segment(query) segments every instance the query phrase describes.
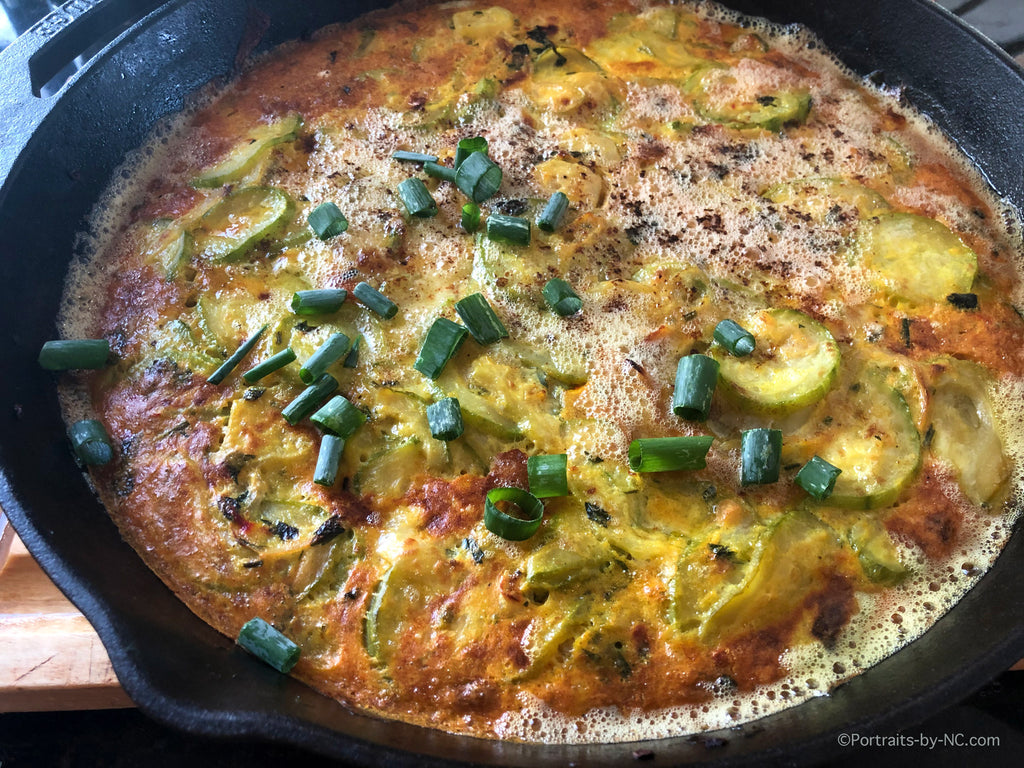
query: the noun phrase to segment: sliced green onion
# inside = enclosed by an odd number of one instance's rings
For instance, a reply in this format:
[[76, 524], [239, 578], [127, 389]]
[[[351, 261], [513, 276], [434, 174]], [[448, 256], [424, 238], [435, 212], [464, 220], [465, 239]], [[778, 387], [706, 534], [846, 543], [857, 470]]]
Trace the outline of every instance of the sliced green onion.
[[464, 428], [463, 420], [459, 401], [452, 397], [447, 397], [427, 406], [426, 413], [432, 437], [439, 440], [448, 441], [455, 440], [463, 434]]
[[321, 376], [329, 367], [343, 358], [347, 353], [351, 343], [348, 336], [341, 332], [333, 334], [310, 356], [299, 370], [300, 379], [306, 384], [311, 384]]
[[481, 203], [493, 196], [499, 189], [503, 174], [501, 168], [496, 164], [483, 152], [477, 151], [471, 153], [458, 165], [455, 181], [456, 186], [475, 203]]
[[307, 222], [320, 240], [326, 240], [336, 236], [346, 231], [349, 223], [335, 203], [331, 202], [324, 202], [312, 211], [307, 218]]
[[529, 245], [531, 238], [531, 224], [527, 219], [496, 213], [491, 213], [486, 220], [486, 231], [488, 238], [492, 241], [517, 245]]
[[[484, 523], [489, 531], [507, 540], [516, 541], [525, 540], [534, 534], [539, 527], [544, 511], [543, 503], [534, 495], [522, 489], [511, 487], [492, 488], [486, 495], [484, 514]], [[499, 507], [499, 503], [514, 505], [520, 515], [509, 515]]]
[[294, 293], [291, 302], [291, 309], [294, 314], [303, 316], [333, 313], [340, 309], [347, 296], [347, 291], [339, 288], [323, 288], [298, 291]]
[[408, 162], [418, 162], [422, 163], [431, 162], [435, 162], [439, 159], [435, 155], [403, 150], [397, 150], [392, 154], [392, 158], [399, 161]]
[[681, 358], [678, 364], [673, 399], [673, 412], [678, 416], [688, 420], [703, 421], [708, 418], [713, 394], [717, 384], [719, 368], [719, 362], [703, 354], [693, 354]]
[[628, 450], [628, 456], [631, 469], [637, 472], [653, 472], [703, 469], [706, 465], [706, 456], [713, 441], [712, 436], [679, 436], [675, 437], [637, 439], [632, 441]]
[[569, 206], [569, 201], [566, 195], [560, 191], [553, 193], [537, 220], [537, 226], [542, 230], [548, 232], [554, 231], [560, 224]]
[[837, 478], [843, 471], [816, 455], [798, 471], [794, 481], [804, 490], [813, 497], [819, 500], [823, 500], [832, 494]]
[[311, 421], [327, 433], [346, 439], [352, 435], [367, 419], [366, 415], [361, 411], [346, 398], [340, 395], [336, 395], [310, 417]]
[[425, 337], [418, 356], [414, 364], [415, 369], [432, 380], [438, 377], [447, 363], [463, 344], [468, 334], [467, 328], [445, 318], [436, 318]]
[[307, 387], [282, 410], [282, 415], [289, 424], [294, 425], [313, 413], [324, 400], [337, 389], [339, 385], [336, 379], [329, 374], [325, 373], [315, 382]]
[[433, 217], [437, 212], [437, 205], [430, 193], [420, 178], [408, 178], [398, 184], [398, 194], [410, 215], [422, 218]]
[[208, 382], [212, 384], [220, 384], [252, 349], [269, 326], [265, 324], [251, 336], [208, 378]]
[[359, 351], [364, 337], [360, 334], [353, 343], [351, 348], [344, 361], [343, 367], [348, 368], [355, 368], [358, 364]]
[[369, 309], [385, 319], [389, 319], [395, 316], [398, 311], [398, 306], [386, 296], [365, 282], [360, 282], [353, 290], [353, 295]]
[[424, 172], [429, 176], [451, 182], [454, 182], [456, 177], [456, 169], [434, 162], [426, 162], [423, 166]]
[[476, 232], [480, 224], [481, 212], [479, 207], [474, 203], [468, 203], [462, 206], [461, 225], [466, 232]]
[[480, 152], [486, 155], [489, 149], [487, 140], [483, 137], [469, 137], [461, 139], [458, 143], [454, 160], [454, 166], [457, 170], [467, 158], [474, 152]]
[[744, 430], [741, 434], [741, 462], [740, 475], [741, 485], [768, 484], [778, 482], [781, 463], [781, 452], [783, 437], [781, 430], [764, 428]]
[[257, 617], [248, 621], [241, 629], [238, 635], [237, 644], [281, 673], [288, 673], [296, 664], [300, 655], [299, 647], [278, 630], [261, 618]]
[[105, 339], [69, 339], [46, 341], [39, 352], [38, 361], [41, 367], [47, 370], [93, 369], [105, 368], [109, 360], [110, 354], [109, 342]]
[[753, 335], [730, 318], [719, 322], [714, 330], [714, 339], [734, 356], [742, 357], [750, 354], [754, 351], [756, 342]]
[[313, 479], [316, 484], [329, 487], [334, 485], [338, 474], [339, 466], [345, 443], [345, 439], [332, 434], [324, 434], [321, 439], [317, 462]]
[[509, 336], [508, 331], [487, 300], [481, 293], [474, 293], [458, 301], [455, 306], [456, 311], [470, 333], [479, 344], [490, 344]]
[[292, 362], [296, 359], [296, 353], [289, 347], [287, 347], [246, 371], [242, 377], [247, 383], [251, 384], [276, 371], [284, 367]]
[[83, 465], [96, 466], [108, 463], [113, 457], [113, 448], [109, 437], [104, 426], [100, 421], [92, 419], [86, 419], [75, 422], [69, 429], [69, 435], [74, 453]]
[[544, 498], [565, 496], [569, 495], [569, 491], [567, 479], [567, 454], [529, 456], [527, 463], [530, 493], [539, 498]]
[[582, 309], [583, 302], [566, 281], [560, 278], [552, 278], [543, 287], [542, 294], [549, 305], [559, 315], [566, 317], [576, 314]]

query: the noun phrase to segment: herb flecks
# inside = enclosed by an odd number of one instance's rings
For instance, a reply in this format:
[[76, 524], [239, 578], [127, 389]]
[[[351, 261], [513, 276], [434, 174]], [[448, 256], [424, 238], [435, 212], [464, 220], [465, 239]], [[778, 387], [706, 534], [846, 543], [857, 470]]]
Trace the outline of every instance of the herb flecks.
[[593, 522], [603, 527], [607, 527], [608, 523], [612, 520], [609, 513], [597, 504], [590, 502], [585, 502], [585, 511], [588, 518]]

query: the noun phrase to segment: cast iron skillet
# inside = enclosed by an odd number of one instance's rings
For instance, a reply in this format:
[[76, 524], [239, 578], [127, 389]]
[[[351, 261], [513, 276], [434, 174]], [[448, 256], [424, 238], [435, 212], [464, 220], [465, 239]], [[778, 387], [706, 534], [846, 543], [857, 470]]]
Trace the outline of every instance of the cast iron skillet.
[[[258, 52], [369, 7], [352, 0], [170, 0], [72, 0], [0, 54], [0, 322], [6, 366], [0, 381], [0, 502], [35, 558], [97, 628], [125, 690], [145, 711], [161, 721], [201, 734], [266, 738], [298, 745], [357, 764], [384, 766], [435, 766], [468, 763], [543, 766], [629, 764], [634, 748], [652, 749], [659, 765], [710, 760], [726, 764], [818, 761], [836, 752], [839, 733], [871, 734], [906, 727], [970, 693], [1024, 654], [1024, 534], [1017, 530], [992, 571], [947, 615], [919, 640], [832, 693], [756, 723], [694, 739], [682, 737], [641, 744], [578, 747], [521, 745], [464, 738], [361, 716], [260, 664], [194, 617], [153, 575], [120, 537], [77, 469], [67, 448], [52, 378], [35, 364], [39, 347], [54, 334], [63, 277], [84, 219], [128, 151], [142, 144], [155, 120], [182, 107], [189, 94], [206, 83], [232, 75], [238, 54], [258, 39]], [[1024, 211], [1024, 73], [1005, 54], [927, 0], [736, 0], [734, 8], [811, 27], [854, 69], [904, 89], [906, 97], [934, 118], [979, 165], [997, 192]], [[73, 57], [113, 37], [54, 97], [37, 97]]]

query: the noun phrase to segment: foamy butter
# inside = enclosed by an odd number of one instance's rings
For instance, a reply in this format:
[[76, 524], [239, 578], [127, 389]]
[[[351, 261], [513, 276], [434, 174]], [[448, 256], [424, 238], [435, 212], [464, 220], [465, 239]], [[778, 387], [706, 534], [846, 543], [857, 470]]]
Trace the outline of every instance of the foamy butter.
[[[932, 212], [963, 233], [996, 238], [993, 249], [1021, 258], [1019, 216], [991, 195], [963, 157], [933, 126], [888, 95], [858, 81], [807, 32], [756, 23], [748, 28], [811, 74], [749, 60], [734, 68], [733, 96], [802, 87], [809, 91], [815, 119], [823, 126], [811, 141], [787, 140], [756, 130], [736, 134], [703, 120], [677, 85], [628, 84], [624, 90], [626, 108], [606, 134], [618, 151], [588, 154], [571, 113], [526, 118], [532, 106], [524, 90], [511, 85], [492, 104], [462, 116], [461, 135], [487, 135], [490, 155], [506, 172], [500, 197], [511, 200], [538, 198], [533, 166], [560, 153], [602, 176], [602, 209], [618, 228], [602, 235], [622, 248], [609, 262], [605, 278], [579, 287], [585, 301], [581, 317], [566, 321], [536, 302], [522, 302], [498, 292], [489, 297], [520, 340], [547, 348], [554, 363], [585, 360], [589, 380], [579, 416], [611, 425], [590, 445], [604, 460], [625, 464], [629, 440], [671, 419], [665, 407], [678, 358], [710, 336], [693, 316], [709, 305], [749, 307], [775, 292], [809, 302], [821, 317], [843, 328], [848, 305], [863, 303], [871, 294], [870, 280], [855, 257], [852, 235], [840, 220], [809, 234], [809, 225], [780, 225], [787, 212], [761, 195], [783, 179], [852, 177], [881, 188], [892, 205]], [[905, 542], [896, 542], [912, 573], [902, 584], [874, 594], [857, 592], [858, 611], [830, 647], [812, 643], [790, 649], [782, 661], [788, 673], [774, 683], [745, 692], [709, 683], [705, 702], [646, 712], [604, 708], [570, 719], [523, 692], [519, 708], [495, 719], [486, 735], [517, 740], [570, 743], [630, 741], [712, 730], [763, 717], [829, 691], [921, 635], [970, 589], [995, 560], [1013, 529], [1024, 483], [1024, 383], [1005, 379], [995, 394], [998, 428], [1015, 471], [1006, 508], [989, 513], [964, 503], [961, 538], [947, 558], [927, 559]], [[334, 200], [351, 221], [346, 239], [317, 241], [283, 258], [275, 269], [302, 274], [311, 285], [335, 285], [341, 275], [381, 256], [371, 247], [389, 227], [405, 230], [406, 273], [392, 273], [380, 287], [403, 308], [404, 326], [366, 333], [366, 354], [400, 359], [414, 356], [442, 301], [484, 289], [499, 276], [487, 271], [472, 238], [450, 236], [463, 198], [448, 184], [434, 192], [441, 212], [436, 218], [411, 222], [396, 208], [395, 189], [410, 171], [390, 158], [393, 149], [425, 145], [424, 133], [395, 109], [367, 108], [357, 122], [324, 114], [314, 121], [315, 146], [305, 173], [281, 173], [273, 183], [310, 206]], [[181, 157], [191, 117], [221, 94], [208, 94], [200, 104], [158, 130], [149, 146], [132, 156], [96, 210], [69, 277], [59, 326], [67, 338], [96, 336], [108, 287], [118, 272], [138, 265], [131, 238], [120, 237], [149, 184], [176, 161], [184, 175], [201, 160]], [[891, 168], [901, 162], [944, 163], [974, 181], [973, 193], [1001, 216], [1001, 223], [979, 221], [957, 190], [894, 185]], [[677, 301], [661, 326], [636, 322], [664, 310], [653, 292], [633, 289], [657, 270], [696, 269], [714, 284]], [[381, 560], [392, 563], [416, 534], [417, 515], [401, 508], [376, 540]], [[68, 420], [90, 416], [89, 395], [68, 386], [60, 394]], [[700, 4], [708, 24], [740, 21], [732, 13]], [[843, 285], [840, 297], [815, 301], [823, 285]], [[585, 460], [578, 446], [562, 446], [550, 439], [574, 461]], [[441, 162], [451, 162], [453, 137], [445, 134]], [[675, 432], [699, 432], [697, 426], [672, 421]], [[563, 151], [566, 137], [576, 137], [577, 156]], [[1012, 301], [1024, 304], [1024, 288], [1018, 279]], [[263, 322], [257, 315], [238, 322]]]

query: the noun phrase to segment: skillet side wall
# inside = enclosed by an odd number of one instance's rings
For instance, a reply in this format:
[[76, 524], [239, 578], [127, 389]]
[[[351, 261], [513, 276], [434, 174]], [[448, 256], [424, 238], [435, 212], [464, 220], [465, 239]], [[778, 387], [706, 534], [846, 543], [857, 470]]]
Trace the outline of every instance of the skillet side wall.
[[[157, 119], [184, 106], [187, 95], [211, 80], [230, 76], [246, 23], [270, 22], [258, 51], [357, 13], [356, 3], [174, 0], [92, 60], [47, 107], [48, 112], [0, 188], [0, 326], [6, 338], [7, 374], [0, 381], [0, 500], [37, 560], [97, 627], [126, 689], [147, 712], [171, 724], [201, 733], [254, 735], [298, 744], [365, 765], [445, 765], [453, 758], [475, 763], [533, 765], [610, 765], [627, 760], [636, 745], [542, 748], [465, 739], [356, 716], [254, 661], [193, 616], [148, 570], [122, 540], [77, 470], [67, 449], [52, 378], [35, 364], [39, 346], [54, 334], [64, 275], [86, 217], [128, 151], [142, 144]], [[726, 747], [711, 753], [702, 745], [679, 740], [647, 744], [666, 760], [743, 762], [773, 758], [816, 760], [834, 750], [835, 732], [905, 726], [971, 691], [1024, 653], [1024, 629], [1020, 624], [1024, 580], [1022, 535], [1018, 532], [995, 568], [953, 612], [909, 648], [836, 692], [729, 735]], [[740, 0], [732, 7], [783, 22], [803, 21], [816, 30], [841, 58], [862, 73], [882, 68], [888, 84], [905, 83], [908, 96], [940, 123], [982, 168], [996, 189], [1024, 210], [1024, 77], [1007, 58], [987, 48], [925, 0], [826, 3]], [[25, 66], [33, 44], [23, 42], [9, 55], [0, 55], [0, 83]], [[438, 760], [409, 755], [403, 748], [418, 749]], [[963, 72], [972, 73], [971, 85], [963, 84]]]

